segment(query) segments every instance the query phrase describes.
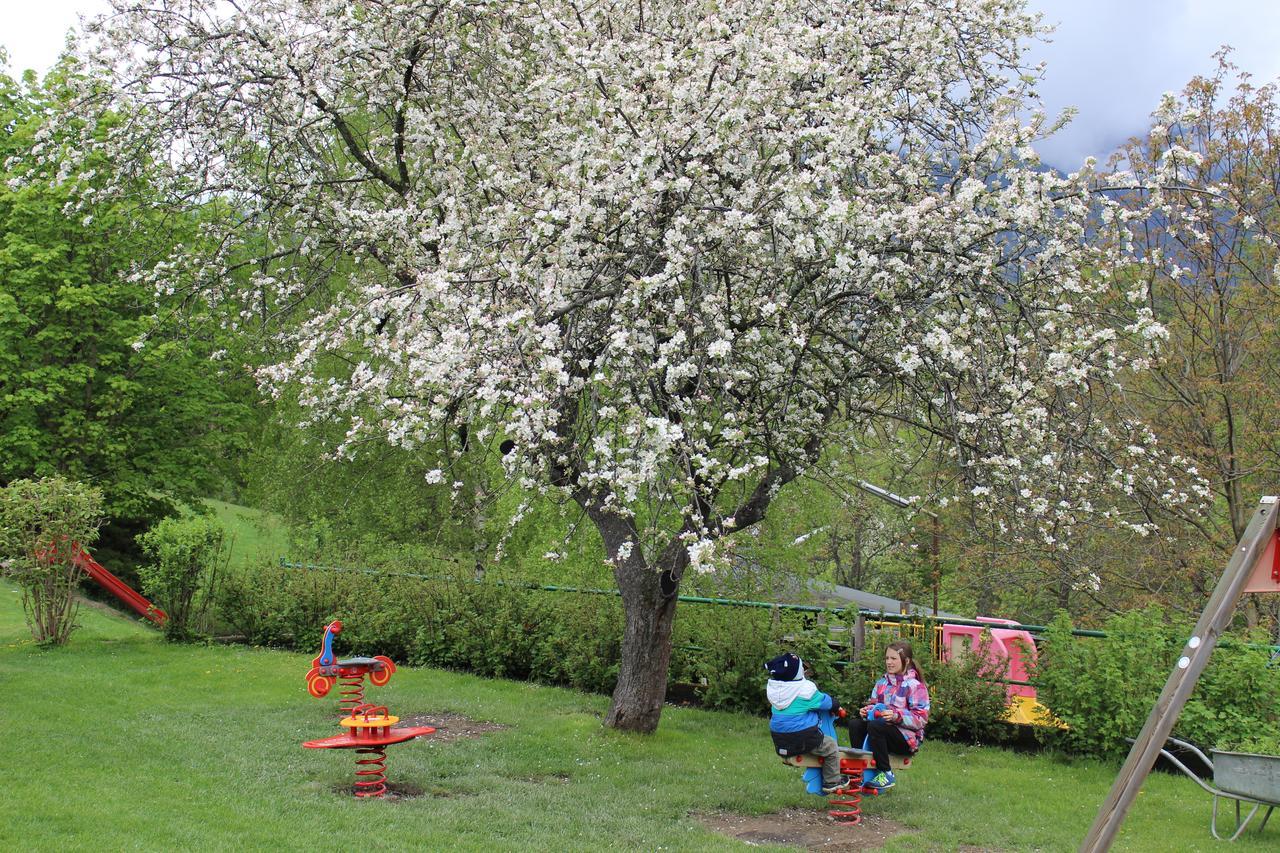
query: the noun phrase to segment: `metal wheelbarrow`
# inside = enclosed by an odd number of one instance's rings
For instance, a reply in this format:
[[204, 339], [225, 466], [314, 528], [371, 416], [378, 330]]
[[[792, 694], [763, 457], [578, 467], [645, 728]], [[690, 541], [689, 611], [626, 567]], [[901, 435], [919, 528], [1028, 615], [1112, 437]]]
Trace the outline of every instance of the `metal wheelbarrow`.
[[[1213, 750], [1213, 761], [1192, 744], [1170, 737], [1169, 742], [1196, 755], [1213, 773], [1213, 785], [1207, 784], [1168, 751], [1162, 748], [1160, 752], [1163, 757], [1214, 797], [1210, 830], [1215, 839], [1223, 840], [1217, 829], [1219, 799], [1234, 800], [1236, 828], [1227, 840], [1234, 841], [1242, 834], [1261, 806], [1267, 807], [1257, 831], [1263, 831], [1274, 808], [1280, 804], [1280, 756], [1276, 756]], [[1241, 803], [1253, 805], [1246, 816], [1241, 820]]]

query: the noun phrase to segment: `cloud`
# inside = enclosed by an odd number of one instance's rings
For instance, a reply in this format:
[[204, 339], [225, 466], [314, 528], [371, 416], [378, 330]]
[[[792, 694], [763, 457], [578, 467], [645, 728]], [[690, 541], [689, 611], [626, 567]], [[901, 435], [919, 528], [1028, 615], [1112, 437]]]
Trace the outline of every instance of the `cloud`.
[[64, 49], [67, 32], [71, 29], [80, 30], [78, 15], [89, 17], [105, 12], [109, 8], [108, 0], [39, 0], [35, 2], [22, 2], [9, 0], [4, 11], [0, 42], [9, 54], [9, 73], [16, 76], [28, 69], [34, 69], [41, 75], [47, 72]]
[[1045, 79], [1039, 90], [1051, 117], [1070, 105], [1080, 110], [1072, 125], [1038, 147], [1047, 162], [1070, 171], [1090, 155], [1104, 159], [1116, 146], [1147, 128], [1149, 116], [1165, 91], [1180, 91], [1192, 77], [1214, 71], [1213, 55], [1224, 43], [1234, 46], [1233, 61], [1260, 81], [1274, 80], [1280, 72], [1280, 56], [1274, 46], [1280, 42], [1280, 3], [1268, 0], [1044, 0], [1031, 0], [1030, 7], [1045, 14], [1045, 22], [1059, 24], [1051, 44], [1034, 46], [1029, 58], [1047, 61]]

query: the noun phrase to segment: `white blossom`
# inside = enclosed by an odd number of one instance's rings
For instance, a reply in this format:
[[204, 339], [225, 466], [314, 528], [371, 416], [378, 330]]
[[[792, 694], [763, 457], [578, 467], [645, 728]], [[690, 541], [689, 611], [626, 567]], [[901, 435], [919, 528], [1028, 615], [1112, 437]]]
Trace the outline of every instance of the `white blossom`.
[[[1106, 432], [1080, 406], [1116, 391], [1124, 372], [1143, 368], [1166, 336], [1137, 289], [1112, 278], [1134, 252], [1122, 237], [1133, 217], [1093, 184], [1095, 163], [1067, 176], [1041, 169], [1034, 145], [1042, 119], [1019, 120], [1019, 107], [1035, 103], [1022, 51], [1039, 26], [1015, 0], [964, 0], [943, 4], [844, 0], [808, 5], [749, 0], [570, 3], [269, 0], [232, 4], [216, 0], [115, 0], [82, 47], [89, 72], [79, 106], [86, 120], [79, 157], [106, 152], [122, 169], [107, 194], [126, 186], [129, 168], [145, 171], [168, 205], [205, 205], [203, 234], [141, 276], [162, 289], [199, 288], [210, 301], [239, 300], [242, 324], [275, 322], [280, 359], [256, 375], [273, 395], [292, 387], [311, 422], [345, 421], [344, 454], [371, 437], [420, 448], [449, 420], [490, 428], [515, 444], [501, 464], [513, 479], [570, 494], [602, 525], [619, 518], [647, 563], [667, 542], [683, 542], [690, 566], [710, 566], [713, 537], [754, 524], [778, 488], [812, 464], [839, 419], [923, 424], [947, 437], [980, 505], [1016, 499], [1033, 532], [1049, 518], [1067, 527], [1085, 504], [1109, 512], [1104, 489], [1193, 500], [1140, 424], [1124, 420]], [[1175, 152], [1163, 168], [1188, 168], [1194, 152]], [[74, 161], [37, 143], [32, 156]], [[1126, 455], [1117, 476], [1096, 468]], [[443, 458], [425, 482], [444, 483]]]

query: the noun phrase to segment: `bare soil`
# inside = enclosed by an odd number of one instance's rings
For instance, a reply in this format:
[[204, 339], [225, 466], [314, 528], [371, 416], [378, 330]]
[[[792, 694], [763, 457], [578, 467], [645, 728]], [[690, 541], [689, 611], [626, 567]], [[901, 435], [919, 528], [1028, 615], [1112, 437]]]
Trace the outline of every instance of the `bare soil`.
[[753, 845], [787, 845], [806, 850], [821, 851], [865, 851], [880, 850], [888, 838], [910, 831], [905, 826], [878, 815], [864, 814], [859, 825], [838, 824], [823, 810], [787, 809], [771, 815], [747, 816], [730, 813], [718, 813], [694, 816], [705, 826], [714, 831]]
[[491, 732], [505, 730], [506, 726], [491, 722], [475, 720], [461, 714], [449, 712], [428, 713], [401, 715], [397, 727], [408, 727], [431, 726], [437, 730], [426, 738], [433, 742], [447, 742], [479, 736]]
[[[386, 790], [381, 800], [391, 802], [421, 797], [426, 793], [421, 787], [408, 782], [399, 782], [387, 781]], [[350, 796], [355, 796], [357, 790], [355, 785], [350, 783], [341, 783], [331, 787], [334, 793]]]

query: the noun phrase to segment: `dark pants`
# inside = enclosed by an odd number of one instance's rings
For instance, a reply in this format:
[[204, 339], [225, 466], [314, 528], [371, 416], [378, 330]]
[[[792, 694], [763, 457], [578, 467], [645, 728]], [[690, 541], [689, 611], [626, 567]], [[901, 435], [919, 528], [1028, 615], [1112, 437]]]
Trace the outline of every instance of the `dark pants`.
[[879, 719], [867, 720], [852, 715], [849, 719], [850, 743], [854, 748], [863, 748], [864, 737], [868, 742], [867, 747], [873, 754], [876, 771], [891, 771], [890, 753], [910, 757], [913, 753], [904, 736], [895, 725]]

